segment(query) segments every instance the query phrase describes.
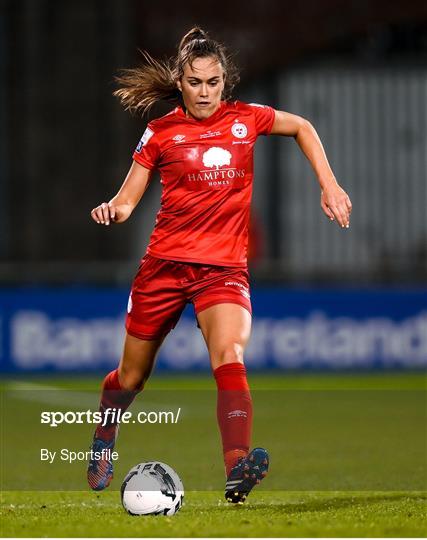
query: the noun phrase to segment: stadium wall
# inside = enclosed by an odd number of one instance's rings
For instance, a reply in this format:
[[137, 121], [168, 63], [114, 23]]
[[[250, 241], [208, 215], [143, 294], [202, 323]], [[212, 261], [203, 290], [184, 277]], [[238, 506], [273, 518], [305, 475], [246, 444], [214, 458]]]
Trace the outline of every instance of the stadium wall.
[[[246, 353], [246, 363], [252, 369], [266, 370], [271, 369], [323, 369], [327, 370], [420, 369], [427, 367], [427, 289], [310, 289], [252, 288], [252, 299], [254, 314], [252, 337]], [[0, 369], [4, 372], [72, 371], [105, 370], [115, 367], [121, 354], [124, 332], [124, 321], [129, 291], [122, 289], [98, 289], [94, 288], [56, 289], [37, 289], [0, 290]], [[195, 321], [192, 306], [187, 306], [179, 323], [166, 339], [158, 359], [157, 370], [208, 370], [209, 366], [205, 344]]]

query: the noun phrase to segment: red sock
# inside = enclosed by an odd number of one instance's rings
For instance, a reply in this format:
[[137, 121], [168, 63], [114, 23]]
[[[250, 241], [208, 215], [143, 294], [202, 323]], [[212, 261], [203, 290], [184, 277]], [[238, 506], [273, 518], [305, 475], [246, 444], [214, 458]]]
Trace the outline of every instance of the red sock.
[[252, 401], [246, 375], [246, 370], [243, 364], [237, 362], [235, 363], [225, 364], [214, 370], [214, 376], [216, 380], [218, 392], [217, 405], [217, 417], [222, 439], [225, 468], [227, 477], [240, 456], [241, 457], [248, 455], [251, 436], [252, 422]]
[[[96, 432], [96, 437], [109, 441], [113, 437], [117, 425], [117, 421], [111, 421], [111, 410], [114, 409], [125, 412], [132, 402], [137, 394], [141, 390], [131, 391], [123, 390], [120, 384], [118, 376], [118, 370], [116, 369], [108, 374], [104, 379], [103, 384], [99, 410], [103, 414], [103, 419], [97, 427]], [[104, 427], [104, 415], [108, 409], [110, 409], [110, 414], [106, 417], [107, 419]], [[117, 412], [115, 417], [117, 419]]]

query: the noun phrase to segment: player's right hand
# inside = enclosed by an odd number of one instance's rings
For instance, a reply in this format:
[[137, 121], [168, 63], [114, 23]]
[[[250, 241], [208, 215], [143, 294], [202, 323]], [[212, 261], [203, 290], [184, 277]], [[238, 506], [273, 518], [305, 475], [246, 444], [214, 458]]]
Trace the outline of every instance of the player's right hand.
[[91, 217], [96, 223], [101, 224], [108, 226], [110, 222], [114, 222], [118, 220], [118, 215], [117, 208], [113, 205], [109, 203], [104, 202], [96, 207], [91, 211]]

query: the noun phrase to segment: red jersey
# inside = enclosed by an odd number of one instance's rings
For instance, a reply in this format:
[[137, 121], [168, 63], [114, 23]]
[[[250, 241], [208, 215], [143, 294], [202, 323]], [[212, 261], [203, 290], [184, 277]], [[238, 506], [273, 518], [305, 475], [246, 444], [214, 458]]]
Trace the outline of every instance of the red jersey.
[[247, 263], [248, 231], [253, 175], [253, 148], [258, 135], [266, 135], [270, 133], [274, 120], [274, 110], [270, 107], [236, 102], [223, 102], [215, 113], [205, 120], [197, 120], [186, 116], [182, 108], [178, 107], [166, 115], [149, 123], [133, 155], [133, 159], [146, 168], [159, 170], [163, 187], [161, 205], [147, 250], [149, 254], [157, 258], [222, 266], [245, 267]]

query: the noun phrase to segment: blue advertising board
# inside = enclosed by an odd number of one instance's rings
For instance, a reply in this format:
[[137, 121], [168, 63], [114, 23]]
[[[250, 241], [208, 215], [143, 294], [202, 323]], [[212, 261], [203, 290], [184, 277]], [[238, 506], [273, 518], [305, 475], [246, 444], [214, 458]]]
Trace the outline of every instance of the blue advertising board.
[[[427, 290], [357, 289], [309, 289], [253, 288], [251, 292], [254, 315], [251, 339], [245, 354], [246, 364], [253, 369], [370, 369], [427, 368]], [[116, 366], [122, 351], [125, 313], [128, 301], [128, 291], [120, 289], [72, 288], [61, 289], [30, 289], [0, 290], [0, 369], [6, 372], [52, 370], [69, 371], [106, 370]], [[207, 350], [195, 320], [192, 306], [187, 306], [179, 323], [163, 343], [156, 369], [167, 370], [198, 370], [209, 369]]]

